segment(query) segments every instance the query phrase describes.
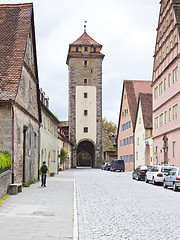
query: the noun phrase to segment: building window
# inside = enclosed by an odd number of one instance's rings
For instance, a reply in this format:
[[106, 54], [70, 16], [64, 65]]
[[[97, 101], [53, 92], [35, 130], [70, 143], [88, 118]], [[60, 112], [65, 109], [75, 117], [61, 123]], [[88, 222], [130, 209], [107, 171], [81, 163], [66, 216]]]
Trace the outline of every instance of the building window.
[[122, 147], [122, 140], [120, 140], [120, 147]]
[[84, 66], [87, 66], [88, 65], [88, 61], [86, 59], [84, 62]]
[[158, 86], [157, 86], [154, 91], [154, 98], [157, 99], [158, 97]]
[[139, 124], [141, 124], [141, 118], [139, 118]]
[[127, 139], [123, 139], [123, 146], [127, 145], [126, 144], [126, 141], [125, 140]]
[[88, 110], [84, 110], [84, 115], [87, 116], [88, 114]]
[[159, 127], [162, 127], [163, 125], [163, 114], [164, 113], [160, 114], [159, 119]]
[[84, 133], [88, 133], [88, 127], [84, 127]]
[[178, 67], [176, 67], [173, 71], [173, 83], [177, 82], [178, 80]]
[[171, 73], [169, 73], [168, 78], [168, 87], [171, 87]]
[[172, 39], [170, 42], [170, 49], [172, 49], [173, 48]]
[[176, 141], [173, 141], [173, 157], [176, 157]]
[[136, 161], [138, 161], [138, 152], [136, 152]]
[[174, 38], [174, 44], [178, 43], [177, 42], [177, 35], [175, 35]]
[[87, 98], [88, 97], [88, 93], [84, 93], [84, 98]]
[[94, 48], [94, 52], [96, 52], [96, 48]]
[[163, 83], [162, 81], [159, 85], [159, 97], [163, 92]]
[[164, 80], [164, 93], [166, 90], [166, 77]]
[[137, 145], [139, 145], [139, 138], [137, 138]]
[[164, 114], [164, 124], [167, 124], [167, 111], [165, 111]]
[[84, 47], [84, 51], [88, 51], [88, 47]]
[[87, 84], [87, 79], [84, 79], [84, 84]]
[[76, 48], [76, 52], [79, 52], [79, 48], [77, 46]]
[[173, 106], [173, 120], [177, 119], [178, 117], [178, 104], [177, 104]]
[[158, 115], [155, 119], [155, 129], [158, 129]]
[[169, 123], [171, 120], [171, 108], [169, 108]]

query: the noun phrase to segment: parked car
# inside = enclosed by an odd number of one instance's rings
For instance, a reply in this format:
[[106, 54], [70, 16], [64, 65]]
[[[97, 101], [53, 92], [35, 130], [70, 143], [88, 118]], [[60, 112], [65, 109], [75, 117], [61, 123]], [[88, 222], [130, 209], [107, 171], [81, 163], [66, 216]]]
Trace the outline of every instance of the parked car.
[[111, 163], [110, 167], [110, 171], [117, 171], [117, 170], [125, 172], [123, 171], [125, 171], [125, 167], [124, 160], [112, 160]]
[[105, 164], [104, 162], [103, 165], [101, 167], [102, 170], [104, 170]]
[[150, 169], [150, 170], [146, 172], [145, 181], [146, 183], [151, 182], [152, 182], [154, 186], [157, 183], [162, 183], [163, 185], [164, 177], [164, 173], [168, 173], [175, 168], [173, 167], [175, 166], [168, 166], [160, 165], [156, 165], [154, 166]]
[[109, 162], [105, 163], [105, 165], [104, 170], [108, 170], [106, 171], [110, 170], [110, 168], [111, 164]]
[[132, 179], [143, 180], [145, 180], [146, 172], [150, 170], [152, 167], [150, 166], [139, 165], [133, 172], [132, 175]]
[[172, 187], [175, 192], [179, 187], [180, 189], [180, 168], [174, 168], [174, 169], [167, 173], [164, 173], [164, 179], [163, 184], [164, 188], [171, 187]]

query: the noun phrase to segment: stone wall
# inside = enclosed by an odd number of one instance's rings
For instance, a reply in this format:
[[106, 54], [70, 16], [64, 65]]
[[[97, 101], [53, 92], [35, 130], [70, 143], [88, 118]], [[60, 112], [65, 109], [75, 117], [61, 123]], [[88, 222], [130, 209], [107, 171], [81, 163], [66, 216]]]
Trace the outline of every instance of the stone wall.
[[[71, 167], [76, 167], [77, 149], [76, 128], [76, 86], [84, 86], [84, 79], [88, 79], [86, 86], [96, 86], [96, 127], [97, 131], [96, 134], [95, 153], [95, 157], [93, 167], [101, 167], [103, 161], [102, 140], [102, 58], [93, 58], [89, 57], [73, 58], [72, 56], [69, 60], [69, 123], [70, 133], [69, 131], [70, 140], [73, 145], [72, 151], [73, 161], [73, 166]], [[88, 61], [88, 66], [84, 66], [82, 62], [86, 60]]]
[[0, 200], [7, 192], [8, 187], [10, 184], [10, 170], [9, 170], [7, 171], [6, 171], [2, 173], [0, 173]]
[[0, 104], [0, 150], [7, 151], [11, 153], [12, 153], [12, 122], [11, 109], [11, 105], [9, 104]]

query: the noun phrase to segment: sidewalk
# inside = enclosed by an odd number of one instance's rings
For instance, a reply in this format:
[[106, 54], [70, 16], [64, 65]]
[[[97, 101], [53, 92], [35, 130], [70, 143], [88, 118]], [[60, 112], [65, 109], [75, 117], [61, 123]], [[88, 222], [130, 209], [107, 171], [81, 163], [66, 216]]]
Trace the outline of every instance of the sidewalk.
[[23, 188], [23, 192], [17, 195], [13, 196], [9, 196], [5, 201], [0, 208], [0, 240], [60, 240], [73, 239], [73, 221], [74, 187], [74, 171], [72, 168], [71, 170], [63, 171], [54, 177], [47, 177], [47, 187], [40, 187], [40, 182], [33, 184], [28, 188]]

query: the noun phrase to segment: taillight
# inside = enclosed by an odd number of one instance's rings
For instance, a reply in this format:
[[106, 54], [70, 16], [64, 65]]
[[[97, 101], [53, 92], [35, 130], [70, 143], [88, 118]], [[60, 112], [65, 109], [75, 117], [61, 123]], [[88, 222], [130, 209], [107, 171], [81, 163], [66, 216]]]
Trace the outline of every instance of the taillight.
[[180, 178], [176, 178], [176, 181], [180, 181]]
[[164, 174], [161, 173], [157, 174], [157, 177], [163, 177], [163, 175]]
[[143, 171], [140, 171], [140, 173], [145, 174], [147, 172]]

